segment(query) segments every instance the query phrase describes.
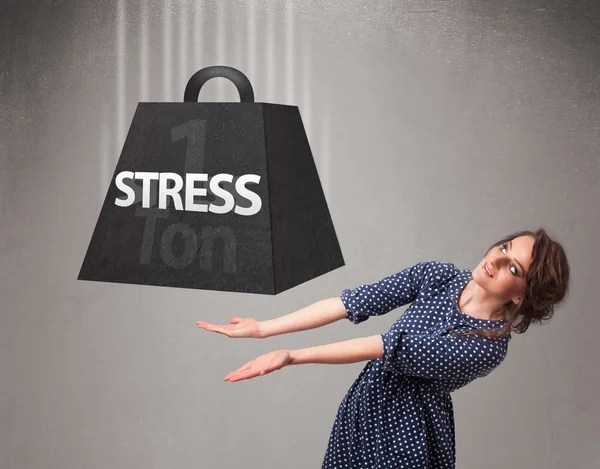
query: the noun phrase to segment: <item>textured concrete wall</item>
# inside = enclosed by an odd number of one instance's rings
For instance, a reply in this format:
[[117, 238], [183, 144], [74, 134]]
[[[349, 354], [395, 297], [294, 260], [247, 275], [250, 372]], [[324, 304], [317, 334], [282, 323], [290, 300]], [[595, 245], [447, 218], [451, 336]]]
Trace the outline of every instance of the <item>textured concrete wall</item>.
[[[513, 338], [507, 359], [496, 372], [454, 394], [457, 435], [457, 466], [462, 469], [519, 467], [592, 469], [599, 467], [600, 408], [598, 404], [598, 316], [599, 142], [600, 11], [592, 2], [556, 1], [295, 1], [56, 1], [4, 2], [0, 6], [0, 465], [2, 469], [252, 467], [320, 468], [338, 404], [364, 364], [296, 366], [258, 379], [236, 383], [223, 383], [224, 375], [266, 351], [323, 344], [387, 331], [401, 311], [355, 326], [345, 320], [318, 330], [259, 341], [233, 340], [196, 329], [195, 320], [225, 323], [234, 315], [268, 319], [378, 279], [422, 260], [450, 260], [462, 268], [474, 268], [491, 242], [512, 231], [543, 226], [565, 246], [572, 268], [571, 296], [549, 324]], [[181, 101], [188, 77], [199, 68], [218, 63], [241, 68], [252, 80], [257, 101], [299, 105], [347, 265], [275, 297], [76, 281], [76, 278], [137, 101]], [[202, 90], [201, 100], [237, 100], [233, 84], [215, 79]]]

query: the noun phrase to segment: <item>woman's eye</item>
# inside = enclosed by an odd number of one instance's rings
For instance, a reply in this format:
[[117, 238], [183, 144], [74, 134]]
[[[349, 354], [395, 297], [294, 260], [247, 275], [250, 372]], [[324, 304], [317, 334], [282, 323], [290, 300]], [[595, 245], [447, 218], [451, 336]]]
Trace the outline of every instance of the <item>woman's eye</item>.
[[506, 243], [505, 243], [501, 245], [500, 248], [501, 252], [505, 253], [506, 251]]
[[511, 265], [510, 268], [511, 273], [516, 276], [518, 275], [518, 271], [514, 265]]

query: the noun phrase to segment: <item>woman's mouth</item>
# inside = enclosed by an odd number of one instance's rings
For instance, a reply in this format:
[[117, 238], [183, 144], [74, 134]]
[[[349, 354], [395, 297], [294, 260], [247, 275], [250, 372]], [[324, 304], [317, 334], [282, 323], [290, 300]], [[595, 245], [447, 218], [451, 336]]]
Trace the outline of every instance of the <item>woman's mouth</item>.
[[492, 278], [493, 278], [493, 276], [490, 271], [488, 266], [487, 263], [485, 263], [482, 268], [485, 274]]

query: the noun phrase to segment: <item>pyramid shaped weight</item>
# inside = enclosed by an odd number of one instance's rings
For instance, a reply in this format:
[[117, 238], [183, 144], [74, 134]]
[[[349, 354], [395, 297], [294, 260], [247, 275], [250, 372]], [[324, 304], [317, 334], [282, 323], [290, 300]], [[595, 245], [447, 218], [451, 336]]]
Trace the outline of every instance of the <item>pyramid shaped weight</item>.
[[[183, 103], [139, 103], [107, 193], [78, 278], [84, 280], [267, 294], [276, 294], [345, 265], [298, 108], [292, 106], [254, 102], [252, 87], [244, 74], [230, 67], [216, 66], [203, 69], [193, 75], [187, 85]], [[240, 94], [241, 103], [197, 103], [200, 89], [207, 79], [224, 76], [234, 82]]]

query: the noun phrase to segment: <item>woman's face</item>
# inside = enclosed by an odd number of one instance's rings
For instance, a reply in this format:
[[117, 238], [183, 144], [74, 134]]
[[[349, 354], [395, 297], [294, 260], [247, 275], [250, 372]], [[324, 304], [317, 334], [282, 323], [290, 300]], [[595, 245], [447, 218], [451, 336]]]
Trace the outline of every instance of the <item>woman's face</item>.
[[526, 277], [532, 262], [532, 255], [534, 240], [531, 236], [520, 236], [499, 246], [491, 248], [473, 272], [472, 278], [478, 285], [490, 294], [506, 302], [511, 301], [518, 304], [525, 290], [526, 284]]

